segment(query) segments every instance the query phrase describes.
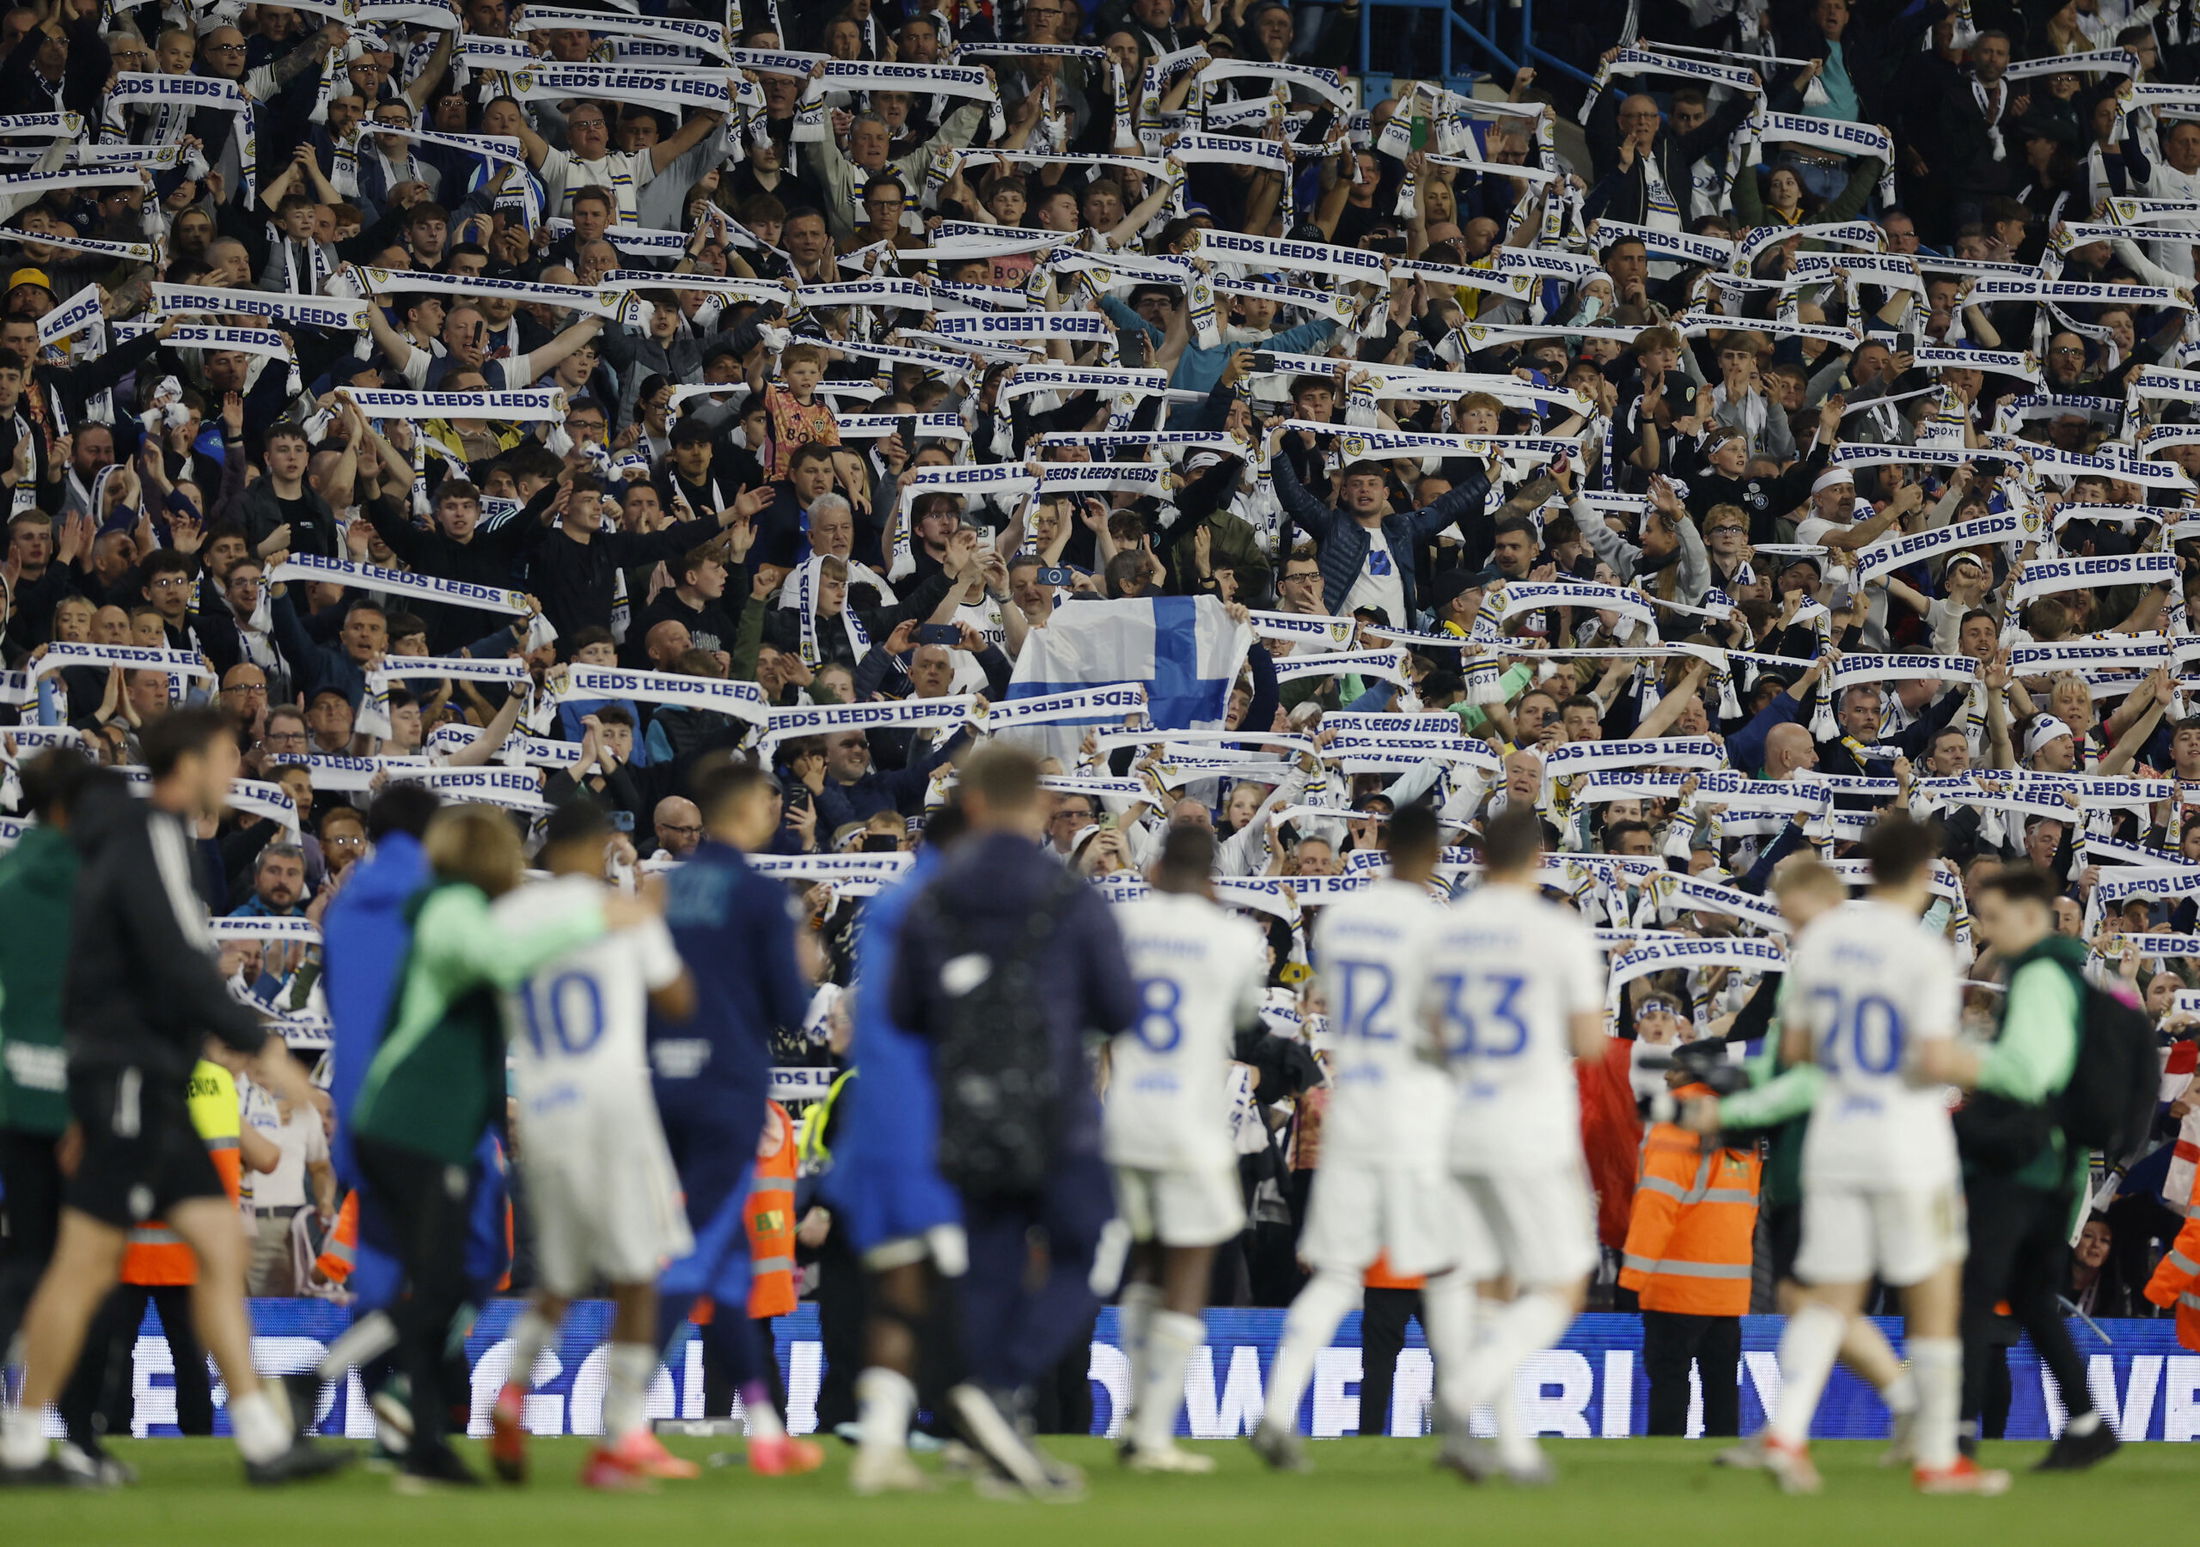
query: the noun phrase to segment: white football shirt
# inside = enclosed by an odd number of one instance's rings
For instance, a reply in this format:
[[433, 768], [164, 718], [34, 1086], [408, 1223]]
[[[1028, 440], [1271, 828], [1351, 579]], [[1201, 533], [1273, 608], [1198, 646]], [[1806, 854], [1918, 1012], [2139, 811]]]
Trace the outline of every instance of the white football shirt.
[[1450, 1115], [1450, 1081], [1436, 1060], [1428, 965], [1441, 910], [1422, 887], [1385, 879], [1323, 909], [1314, 936], [1314, 964], [1324, 997], [1331, 1050], [1331, 1093], [1321, 1129], [1322, 1158], [1375, 1166], [1441, 1166]]
[[1783, 996], [1783, 1022], [1804, 1027], [1823, 1076], [1802, 1153], [1803, 1181], [1924, 1190], [1953, 1183], [1959, 1174], [1956, 1144], [1942, 1087], [1913, 1085], [1904, 1073], [1914, 1043], [1955, 1036], [1960, 1019], [1960, 974], [1947, 943], [1923, 931], [1916, 917], [1868, 897], [1830, 910], [1807, 927], [1792, 957]]
[[[641, 926], [604, 935], [538, 971], [518, 989], [504, 995], [515, 1094], [524, 1121], [554, 1120], [560, 1110], [651, 1100], [646, 1040], [647, 995], [677, 980], [683, 966], [668, 930], [658, 918]], [[570, 915], [576, 898], [603, 894], [603, 884], [589, 877], [565, 876], [525, 885], [495, 901], [495, 916], [505, 928], [523, 932], [538, 923]]]
[[1265, 939], [1255, 927], [1200, 897], [1158, 892], [1113, 909], [1140, 997], [1141, 1013], [1132, 1029], [1113, 1038], [1104, 1125], [1105, 1157], [1115, 1165], [1160, 1169], [1216, 1169], [1234, 1164], [1227, 1076], [1236, 1027], [1257, 1020], [1266, 980]]
[[1440, 925], [1430, 961], [1431, 993], [1458, 1093], [1449, 1149], [1451, 1167], [1466, 1174], [1491, 1175], [1580, 1165], [1579, 1098], [1569, 1022], [1576, 1013], [1602, 1011], [1606, 984], [1605, 962], [1589, 930], [1574, 913], [1520, 887], [1483, 885], [1452, 904]]

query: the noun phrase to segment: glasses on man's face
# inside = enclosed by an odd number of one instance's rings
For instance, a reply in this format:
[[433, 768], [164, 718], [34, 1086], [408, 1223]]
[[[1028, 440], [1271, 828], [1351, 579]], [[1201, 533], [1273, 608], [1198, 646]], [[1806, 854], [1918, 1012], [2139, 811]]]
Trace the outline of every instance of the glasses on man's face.
[[208, 43], [203, 45], [205, 52], [228, 54], [241, 54], [245, 52], [247, 46], [241, 42], [236, 43]]
[[176, 574], [171, 574], [155, 578], [151, 583], [151, 587], [156, 590], [164, 590], [188, 587], [193, 583], [190, 577]]
[[264, 684], [237, 684], [224, 687], [221, 691], [226, 694], [240, 694], [248, 696], [266, 696], [268, 689]]
[[308, 738], [304, 730], [275, 731], [271, 729], [264, 734], [262, 739], [264, 743], [274, 745], [304, 744]]
[[338, 834], [334, 835], [324, 834], [321, 839], [323, 847], [343, 850], [362, 849], [366, 847], [367, 841], [363, 835], [351, 834]]
[[2064, 356], [2082, 356], [2084, 352], [2083, 348], [2079, 346], [2057, 346], [2050, 350], [2052, 354], [2059, 357]]
[[658, 826], [661, 832], [676, 836], [699, 836], [703, 830], [700, 824], [681, 824], [660, 822]]

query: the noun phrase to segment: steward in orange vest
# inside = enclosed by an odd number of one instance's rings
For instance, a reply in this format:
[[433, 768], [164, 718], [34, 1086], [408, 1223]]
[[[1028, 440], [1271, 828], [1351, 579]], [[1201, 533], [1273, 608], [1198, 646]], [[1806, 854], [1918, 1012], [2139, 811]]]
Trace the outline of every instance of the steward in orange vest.
[[[1678, 1436], [1686, 1433], [1692, 1366], [1700, 1366], [1705, 1434], [1728, 1437], [1739, 1433], [1740, 1320], [1750, 1305], [1761, 1164], [1755, 1147], [1723, 1147], [1671, 1123], [1656, 1123], [1644, 1133], [1619, 1284], [1637, 1293], [1644, 1319], [1644, 1363], [1650, 1386], [1649, 1434]], [[1706, 1086], [1692, 1083], [1673, 1092], [1678, 1101], [1711, 1094]]]
[[2184, 1225], [2168, 1253], [2162, 1259], [2144, 1290], [2147, 1300], [2165, 1309], [2175, 1306], [2177, 1335], [2181, 1346], [2200, 1351], [2200, 1180], [2196, 1178]]
[[744, 1210], [744, 1218], [752, 1259], [752, 1280], [746, 1309], [751, 1319], [766, 1319], [792, 1313], [799, 1302], [794, 1279], [796, 1240], [795, 1190], [799, 1160], [796, 1129], [789, 1114], [778, 1102], [767, 1102], [767, 1120], [760, 1139], [757, 1160]]
[[1388, 1434], [1397, 1360], [1403, 1348], [1409, 1320], [1419, 1315], [1425, 1277], [1418, 1275], [1402, 1276], [1392, 1272], [1386, 1255], [1382, 1255], [1365, 1271], [1361, 1327], [1362, 1371], [1359, 1392], [1359, 1432], [1363, 1437]]

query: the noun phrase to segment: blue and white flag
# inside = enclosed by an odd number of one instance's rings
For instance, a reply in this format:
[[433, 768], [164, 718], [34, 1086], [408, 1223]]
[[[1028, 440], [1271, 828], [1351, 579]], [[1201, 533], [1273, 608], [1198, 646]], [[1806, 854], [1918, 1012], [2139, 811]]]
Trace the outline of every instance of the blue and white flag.
[[[1221, 728], [1232, 685], [1254, 637], [1251, 628], [1231, 621], [1220, 600], [1210, 597], [1163, 597], [1109, 601], [1076, 601], [1056, 608], [1045, 627], [1029, 631], [1006, 696], [1011, 701], [1127, 682], [1144, 686], [1150, 724], [1163, 730]], [[1073, 762], [1079, 733], [1068, 727], [1082, 723], [1117, 723], [1122, 717], [1120, 710], [1010, 733], [1038, 738], [1033, 745]]]

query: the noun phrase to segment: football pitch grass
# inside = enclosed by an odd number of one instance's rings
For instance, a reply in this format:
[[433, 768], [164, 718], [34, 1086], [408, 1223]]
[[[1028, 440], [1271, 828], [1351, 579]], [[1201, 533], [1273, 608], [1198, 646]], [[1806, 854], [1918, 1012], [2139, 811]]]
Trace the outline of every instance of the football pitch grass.
[[[759, 1543], [1054, 1547], [1158, 1547], [1164, 1543], [1361, 1546], [1374, 1542], [1596, 1543], [1600, 1547], [1745, 1542], [1754, 1547], [1905, 1547], [1911, 1543], [1979, 1544], [2189, 1541], [2200, 1502], [2200, 1452], [2181, 1444], [2133, 1445], [2090, 1474], [2033, 1476], [2025, 1472], [2044, 1445], [1988, 1445], [1985, 1460], [2018, 1472], [2010, 1493], [1998, 1499], [1918, 1498], [1903, 1473], [1877, 1468], [1878, 1442], [1823, 1442], [1813, 1448], [1827, 1482], [1818, 1498], [1784, 1499], [1762, 1475], [1715, 1471], [1713, 1443], [1664, 1440], [1545, 1442], [1560, 1478], [1546, 1490], [1471, 1485], [1432, 1468], [1433, 1441], [1349, 1440], [1312, 1443], [1312, 1476], [1269, 1475], [1241, 1443], [1197, 1444], [1221, 1463], [1207, 1478], [1120, 1473], [1106, 1440], [1052, 1441], [1059, 1453], [1089, 1469], [1090, 1497], [1075, 1505], [985, 1501], [956, 1479], [934, 1493], [857, 1500], [847, 1489], [848, 1448], [831, 1444], [823, 1471], [798, 1479], [756, 1479], [736, 1464], [646, 1496], [590, 1494], [576, 1481], [589, 1441], [551, 1438], [533, 1443], [531, 1484], [400, 1497], [385, 1474], [359, 1467], [330, 1480], [272, 1492], [249, 1491], [227, 1440], [158, 1440], [114, 1447], [142, 1474], [137, 1486], [110, 1493], [0, 1493], [0, 1533], [8, 1543], [238, 1547], [242, 1544], [511, 1547]], [[672, 1448], [697, 1459], [738, 1450], [738, 1442], [673, 1439]], [[485, 1471], [477, 1443], [460, 1446]]]

